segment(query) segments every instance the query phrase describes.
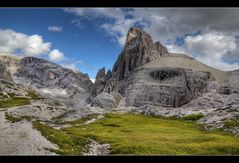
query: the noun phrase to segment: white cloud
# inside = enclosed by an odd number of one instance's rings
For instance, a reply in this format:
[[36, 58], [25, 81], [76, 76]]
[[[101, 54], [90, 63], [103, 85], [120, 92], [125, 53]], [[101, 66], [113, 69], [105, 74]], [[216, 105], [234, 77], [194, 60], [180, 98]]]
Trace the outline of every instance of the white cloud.
[[[147, 32], [151, 35], [154, 41], [159, 41], [166, 45], [170, 52], [185, 53], [211, 66], [224, 70], [230, 70], [238, 68], [239, 58], [239, 43], [236, 39], [239, 35], [239, 31], [238, 27], [239, 21], [239, 14], [238, 9], [181, 9], [169, 8], [165, 9], [161, 8], [140, 8], [128, 9], [120, 8], [114, 9], [96, 8], [98, 9], [90, 8], [85, 9], [83, 8], [75, 8], [71, 9], [69, 8], [64, 11], [77, 15], [79, 19], [85, 19], [92, 20], [98, 18], [103, 18], [107, 21], [102, 21], [102, 23], [98, 26], [105, 31], [108, 35], [112, 37], [112, 40], [117, 42], [122, 47], [125, 43], [127, 31], [131, 26], [139, 25]], [[176, 44], [175, 45], [176, 37], [180, 37], [184, 38], [184, 44], [180, 46]], [[230, 63], [225, 61], [224, 58], [233, 56], [238, 59]], [[188, 34], [197, 33], [195, 32], [201, 31], [200, 35], [194, 36], [193, 35], [185, 37]]]
[[9, 53], [27, 56], [37, 56], [43, 54], [45, 54], [49, 52], [51, 47], [51, 43], [49, 42], [44, 42], [41, 36], [39, 35], [33, 35], [29, 36], [25, 34], [16, 32], [10, 29], [8, 29], [4, 30], [0, 29], [0, 52], [3, 53]]
[[189, 52], [194, 53], [202, 54], [203, 56], [210, 57], [214, 59], [219, 59], [228, 52], [232, 52], [236, 50], [237, 46], [235, 37], [231, 36], [227, 36], [226, 34], [218, 32], [209, 32], [211, 33], [207, 33], [195, 36], [188, 36], [185, 38], [185, 42], [186, 48]]
[[62, 30], [63, 28], [59, 26], [49, 26], [48, 29], [48, 31], [55, 32], [62, 32]]
[[204, 63], [210, 66], [223, 70], [230, 70], [237, 69], [239, 68], [239, 64], [233, 63], [227, 63], [222, 59], [229, 56], [230, 58], [229, 54], [234, 54], [238, 49], [237, 41], [235, 37], [226, 35], [225, 33], [213, 31], [210, 31], [210, 32], [193, 36], [188, 36], [184, 39], [184, 43], [183, 44], [179, 46], [175, 44], [173, 45], [168, 45], [167, 47], [170, 52], [177, 52], [187, 54]]
[[70, 63], [68, 64], [62, 64], [63, 67], [70, 69], [76, 72], [79, 71], [75, 63]]
[[58, 50], [56, 49], [52, 50], [48, 55], [49, 59], [55, 62], [62, 60], [64, 58], [64, 54]]
[[71, 58], [63, 57], [65, 58], [61, 61], [60, 62], [59, 64], [64, 67], [72, 70], [76, 72], [81, 72], [80, 69], [83, 68], [81, 69], [86, 69], [88, 70], [93, 68], [93, 66], [92, 65], [87, 63], [82, 60], [78, 60]]
[[95, 83], [95, 78], [91, 79], [93, 78], [89, 79], [94, 83]]

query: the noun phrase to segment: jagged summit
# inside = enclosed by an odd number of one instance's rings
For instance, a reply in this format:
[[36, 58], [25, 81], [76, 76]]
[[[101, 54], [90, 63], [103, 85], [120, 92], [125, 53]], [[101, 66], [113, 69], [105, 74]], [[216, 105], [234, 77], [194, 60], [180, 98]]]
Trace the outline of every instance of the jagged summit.
[[141, 39], [145, 39], [152, 40], [151, 36], [143, 30], [137, 27], [131, 27], [128, 32], [126, 38], [126, 45], [135, 43], [136, 42], [140, 40]]
[[168, 54], [168, 51], [166, 47], [165, 47], [159, 42], [154, 43], [150, 35], [143, 30], [139, 28], [135, 27], [133, 27], [129, 29], [126, 40], [126, 43], [123, 51], [119, 56], [116, 62], [113, 67], [113, 72], [117, 79], [117, 80], [121, 80], [128, 76], [129, 72], [133, 71], [135, 68], [145, 64], [161, 56]]

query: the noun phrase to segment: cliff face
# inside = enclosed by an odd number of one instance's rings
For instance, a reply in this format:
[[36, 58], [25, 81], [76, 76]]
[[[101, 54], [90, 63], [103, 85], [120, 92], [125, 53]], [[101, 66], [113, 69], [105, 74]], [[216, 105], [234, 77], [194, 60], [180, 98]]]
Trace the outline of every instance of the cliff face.
[[116, 78], [116, 80], [122, 80], [129, 75], [130, 72], [134, 70], [134, 69], [159, 57], [162, 56], [166, 55], [168, 52], [166, 48], [159, 42], [154, 43], [150, 35], [148, 34], [144, 31], [138, 28], [130, 28], [128, 32], [125, 46], [123, 51], [119, 56], [116, 62], [113, 67], [113, 70], [112, 70], [114, 78]]
[[126, 43], [124, 49], [120, 55], [119, 56], [113, 67], [112, 72], [108, 72], [107, 75], [108, 74], [105, 84], [100, 85], [96, 82], [95, 86], [98, 91], [96, 91], [94, 95], [96, 95], [103, 91], [109, 92], [116, 91], [122, 92], [124, 90], [120, 90], [120, 86], [123, 80], [128, 80], [126, 79], [130, 76], [128, 75], [137, 68], [157, 58], [168, 55], [168, 52], [166, 48], [159, 42], [154, 43], [150, 35], [146, 33], [146, 32], [139, 28], [134, 27], [129, 29], [127, 36]]
[[54, 90], [60, 89], [59, 96], [61, 92], [65, 92], [66, 96], [70, 97], [76, 94], [87, 93], [88, 93], [92, 85], [92, 83], [88, 76], [88, 75], [79, 72], [75, 72], [69, 69], [64, 68], [60, 66], [49, 62], [43, 59], [40, 59], [32, 57], [25, 57], [20, 61], [19, 66], [15, 75], [14, 76], [16, 81], [20, 82], [21, 83], [25, 83], [38, 89], [43, 89], [45, 88]]
[[9, 71], [7, 71], [7, 68], [5, 63], [1, 61], [0, 62], [0, 79], [3, 80], [12, 80], [11, 76]]
[[11, 74], [9, 71], [5, 62], [2, 62], [0, 59], [0, 101], [6, 97], [10, 99], [11, 97], [8, 95], [11, 94], [17, 96], [26, 96], [27, 94], [27, 93], [24, 89], [17, 85], [16, 85], [12, 79]]

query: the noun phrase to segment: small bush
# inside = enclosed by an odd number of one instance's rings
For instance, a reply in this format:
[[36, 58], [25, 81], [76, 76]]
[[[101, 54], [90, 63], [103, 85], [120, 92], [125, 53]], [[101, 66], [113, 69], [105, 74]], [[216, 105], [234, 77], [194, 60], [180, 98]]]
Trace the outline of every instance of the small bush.
[[43, 98], [38, 95], [36, 95], [38, 94], [33, 91], [28, 91], [28, 95], [31, 99], [36, 100], [45, 99]]
[[21, 118], [15, 117], [11, 115], [6, 113], [5, 116], [5, 118], [9, 121], [13, 123], [21, 121]]
[[190, 121], [196, 121], [202, 118], [203, 116], [204, 118], [204, 115], [200, 113], [201, 114], [190, 114], [183, 117], [182, 119]]
[[229, 128], [239, 127], [239, 121], [238, 121], [234, 119], [231, 119], [224, 122], [224, 128], [228, 128], [231, 129]]

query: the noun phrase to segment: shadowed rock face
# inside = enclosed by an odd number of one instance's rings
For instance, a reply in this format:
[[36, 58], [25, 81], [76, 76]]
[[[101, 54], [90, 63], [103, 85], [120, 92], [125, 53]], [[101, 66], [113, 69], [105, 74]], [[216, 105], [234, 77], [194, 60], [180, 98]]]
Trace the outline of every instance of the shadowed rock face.
[[100, 93], [103, 92], [108, 80], [112, 77], [112, 75], [111, 70], [108, 70], [106, 75], [105, 71], [105, 67], [104, 67], [100, 69], [99, 70], [97, 73], [95, 80], [95, 82], [92, 89], [91, 94], [94, 97]]
[[12, 80], [10, 73], [7, 71], [6, 64], [0, 61], [0, 79], [7, 80]]
[[132, 71], [136, 68], [155, 59], [168, 53], [167, 49], [159, 42], [154, 43], [150, 35], [148, 34], [144, 31], [138, 28], [133, 27], [135, 28], [130, 28], [128, 32], [125, 46], [123, 52], [121, 53], [113, 67], [113, 73], [117, 81], [118, 80], [122, 80]]
[[26, 96], [27, 94], [27, 92], [25, 91], [20, 87], [16, 85], [12, 79], [10, 72], [8, 71], [6, 63], [3, 63], [1, 60], [0, 62], [0, 101], [3, 96], [4, 96], [8, 98], [10, 98], [11, 97], [7, 94], [13, 94], [17, 96]]

